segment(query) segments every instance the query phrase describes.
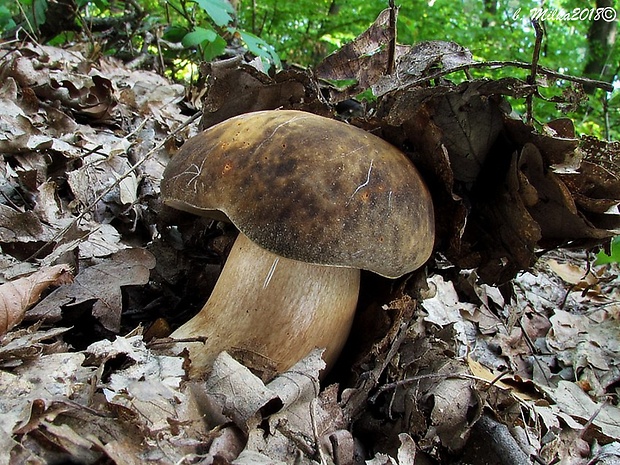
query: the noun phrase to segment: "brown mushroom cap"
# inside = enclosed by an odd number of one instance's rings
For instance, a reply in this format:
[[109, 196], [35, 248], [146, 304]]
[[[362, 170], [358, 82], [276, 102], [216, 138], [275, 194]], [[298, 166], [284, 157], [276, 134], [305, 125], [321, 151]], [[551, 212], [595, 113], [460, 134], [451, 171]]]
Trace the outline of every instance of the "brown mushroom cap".
[[299, 111], [277, 110], [243, 114], [220, 123], [188, 140], [166, 168], [161, 187], [163, 202], [177, 209], [208, 216], [219, 210], [242, 232], [256, 244], [280, 256], [309, 263], [365, 269], [386, 277], [398, 277], [421, 266], [431, 254], [434, 240], [434, 219], [431, 197], [417, 170], [405, 155], [387, 142], [360, 129], [338, 121]]

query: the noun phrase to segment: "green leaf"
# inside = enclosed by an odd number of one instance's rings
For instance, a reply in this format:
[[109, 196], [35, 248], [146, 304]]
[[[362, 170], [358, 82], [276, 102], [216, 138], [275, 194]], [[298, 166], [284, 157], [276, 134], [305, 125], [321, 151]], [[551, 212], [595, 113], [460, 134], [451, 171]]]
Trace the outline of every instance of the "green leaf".
[[109, 10], [109, 1], [107, 0], [76, 0], [76, 4], [78, 8], [82, 8], [85, 7], [90, 4], [94, 4], [101, 12]]
[[596, 263], [598, 265], [612, 263], [620, 263], [620, 236], [616, 236], [611, 243], [611, 252], [610, 250], [611, 255], [607, 255], [602, 251], [599, 252], [597, 256]]
[[187, 28], [179, 26], [169, 26], [164, 30], [163, 39], [172, 42], [181, 42], [188, 33], [189, 32]]
[[215, 30], [196, 27], [194, 31], [190, 32], [183, 37], [182, 41], [182, 45], [187, 48], [189, 48], [200, 44], [204, 42], [213, 42], [218, 36]]
[[[26, 15], [28, 20], [28, 25], [34, 28], [38, 29], [41, 25], [45, 23], [47, 8], [48, 10], [48, 4], [47, 0], [33, 0], [32, 5], [27, 11]], [[29, 32], [36, 35], [36, 31], [30, 30]]]
[[278, 67], [281, 67], [281, 63], [279, 57], [273, 48], [262, 39], [259, 37], [246, 31], [238, 30], [237, 31], [246, 45], [249, 51], [255, 55], [265, 59], [273, 63]]
[[0, 30], [9, 30], [13, 29], [16, 25], [13, 19], [10, 10], [6, 6], [2, 5], [0, 8]]
[[232, 13], [234, 15], [234, 10], [228, 1], [224, 0], [196, 0], [196, 3], [209, 15], [216, 25], [222, 27], [227, 25], [233, 21]]
[[218, 35], [216, 39], [205, 45], [203, 49], [203, 56], [204, 60], [208, 61], [212, 60], [223, 53], [227, 45], [227, 41]]

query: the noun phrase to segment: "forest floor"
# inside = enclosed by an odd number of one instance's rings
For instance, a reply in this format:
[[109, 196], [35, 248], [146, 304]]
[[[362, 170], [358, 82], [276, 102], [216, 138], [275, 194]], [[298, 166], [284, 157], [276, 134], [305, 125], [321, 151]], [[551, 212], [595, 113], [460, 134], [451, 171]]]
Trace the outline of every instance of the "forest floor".
[[[159, 185], [166, 163], [182, 142], [206, 125], [244, 111], [248, 98], [278, 107], [280, 100], [302, 101], [301, 109], [327, 114], [327, 107], [304, 75], [287, 73], [261, 83], [247, 64], [225, 64], [236, 79], [220, 80], [220, 86], [239, 86], [240, 96], [223, 87], [203, 100], [201, 124], [196, 101], [184, 87], [148, 71], [130, 69], [110, 57], [91, 62], [82, 52], [28, 44], [18, 50], [5, 48], [0, 63], [0, 248], [0, 463], [255, 463], [416, 464], [439, 463], [481, 464], [510, 463], [571, 464], [620, 464], [620, 270], [616, 264], [595, 265], [591, 248], [536, 250], [537, 262], [527, 271], [514, 272], [518, 260], [508, 253], [513, 269], [502, 268], [492, 259], [505, 253], [492, 241], [471, 268], [456, 265], [438, 252], [426, 269], [394, 282], [364, 273], [358, 320], [341, 361], [322, 382], [318, 377], [324, 362], [315, 351], [289, 372], [272, 380], [262, 379], [225, 353], [220, 357], [208, 380], [188, 380], [184, 355], [171, 352], [167, 334], [201, 307], [216, 280], [234, 231], [208, 221], [170, 214], [159, 202]], [[513, 213], [521, 210], [514, 197], [500, 216], [510, 222], [519, 240], [528, 241]], [[467, 222], [453, 205], [442, 229], [447, 237]], [[474, 85], [483, 95], [507, 84], [492, 83]], [[498, 230], [502, 242], [517, 257], [511, 235]], [[488, 276], [514, 273], [514, 278], [495, 285]], [[419, 104], [447, 95], [445, 90], [419, 97]], [[392, 122], [406, 110], [393, 105]], [[528, 139], [511, 124], [513, 137]], [[592, 240], [602, 229], [586, 229]], [[528, 161], [540, 157], [529, 148]]]

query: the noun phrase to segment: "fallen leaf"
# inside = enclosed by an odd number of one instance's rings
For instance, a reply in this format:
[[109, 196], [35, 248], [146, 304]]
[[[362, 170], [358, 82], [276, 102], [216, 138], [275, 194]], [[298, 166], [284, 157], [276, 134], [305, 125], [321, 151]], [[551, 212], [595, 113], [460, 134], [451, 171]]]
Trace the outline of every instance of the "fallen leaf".
[[273, 78], [259, 71], [252, 66], [237, 59], [231, 59], [205, 64], [204, 74], [208, 76], [207, 89], [203, 102], [203, 116], [199, 126], [204, 129], [234, 116], [253, 111], [276, 109], [291, 109], [302, 110], [321, 115], [328, 116], [331, 112], [321, 93], [318, 84], [308, 71], [301, 71], [293, 69], [279, 71]]
[[71, 328], [56, 327], [46, 330], [40, 330], [41, 322], [30, 327], [22, 329], [16, 329], [10, 332], [0, 339], [0, 366], [5, 369], [14, 368], [43, 355], [68, 351], [68, 345], [59, 338]]
[[446, 71], [474, 62], [471, 52], [467, 49], [453, 42], [436, 40], [419, 42], [411, 46], [404, 46], [400, 45], [396, 47], [396, 59], [395, 72], [390, 75], [380, 76], [371, 86], [374, 95], [378, 97], [397, 90], [405, 90], [410, 87], [422, 85], [425, 77], [439, 71]]
[[441, 275], [434, 275], [428, 279], [429, 286], [435, 290], [435, 296], [422, 300], [422, 307], [429, 313], [424, 319], [429, 322], [442, 326], [462, 321], [463, 319], [461, 312], [474, 312], [475, 305], [460, 300], [452, 282], [446, 282]]
[[555, 400], [557, 408], [577, 419], [583, 424], [591, 420], [593, 425], [599, 428], [602, 433], [609, 439], [620, 438], [620, 409], [606, 402], [602, 403], [596, 403], [582, 390], [574, 383], [566, 381], [561, 381], [556, 389], [551, 393]]
[[[427, 384], [424, 388], [425, 395], [420, 400], [420, 409], [425, 402], [432, 406], [430, 417], [432, 428], [425, 439], [429, 441], [436, 435], [444, 446], [453, 451], [461, 450], [467, 440], [471, 428], [482, 411], [482, 405], [477, 393], [473, 388], [471, 380], [463, 379], [448, 378]], [[463, 367], [453, 363], [448, 363], [439, 370], [437, 374], [455, 374], [456, 370]]]
[[20, 323], [24, 316], [25, 312], [39, 300], [43, 292], [51, 286], [56, 285], [66, 284], [72, 280], [68, 266], [62, 265], [43, 268], [29, 276], [25, 277], [0, 285], [0, 336], [1, 336]]
[[39, 422], [44, 421], [36, 410], [46, 410], [55, 401], [69, 400], [64, 396], [70, 392], [74, 402], [82, 400], [86, 406], [89, 388], [85, 381], [92, 375], [93, 370], [82, 366], [84, 355], [76, 353], [63, 353], [40, 356], [19, 367], [12, 373], [0, 369], [0, 428], [3, 432], [0, 441], [4, 447], [0, 451], [0, 464], [4, 465], [10, 463], [10, 451], [19, 444], [15, 439], [14, 433], [18, 428], [22, 428], [26, 431], [36, 428]]
[[401, 443], [397, 453], [397, 459], [399, 465], [415, 465], [416, 452], [417, 448], [414, 440], [409, 434], [405, 433], [400, 433], [398, 437]]
[[210, 376], [207, 380], [205, 388], [207, 393], [220, 407], [222, 413], [234, 421], [237, 426], [247, 432], [251, 423], [261, 416], [261, 409], [266, 408], [269, 403], [276, 401], [281, 405], [275, 393], [268, 389], [261, 380], [257, 377], [247, 368], [235, 360], [226, 352], [222, 352], [214, 361]]
[[557, 274], [565, 282], [572, 285], [580, 285], [575, 289], [583, 289], [588, 288], [594, 285], [598, 282], [598, 278], [593, 274], [591, 270], [586, 270], [573, 263], [561, 263], [554, 259], [548, 259], [547, 264], [551, 270]]
[[59, 321], [62, 316], [63, 310], [88, 301], [93, 301], [92, 313], [102, 324], [105, 328], [113, 332], [118, 332], [120, 325], [120, 317], [122, 309], [122, 298], [121, 287], [132, 285], [146, 284], [150, 276], [150, 271], [155, 265], [155, 258], [151, 253], [143, 249], [135, 248], [122, 250], [98, 264], [84, 269], [75, 277], [75, 281], [71, 284], [63, 286], [55, 290], [37, 305], [27, 312], [26, 317], [31, 320], [43, 319], [52, 322]]

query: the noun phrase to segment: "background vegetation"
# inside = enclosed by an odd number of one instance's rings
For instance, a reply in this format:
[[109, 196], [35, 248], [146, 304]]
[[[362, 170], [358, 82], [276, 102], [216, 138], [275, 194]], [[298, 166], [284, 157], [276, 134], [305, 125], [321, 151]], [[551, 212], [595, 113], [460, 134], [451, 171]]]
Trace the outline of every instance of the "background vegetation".
[[[140, 67], [152, 67], [177, 79], [192, 79], [191, 64], [248, 51], [276, 68], [293, 64], [304, 66], [315, 66], [321, 59], [364, 31], [387, 5], [386, 0], [58, 0], [20, 0], [0, 7], [0, 25], [7, 40], [27, 34], [41, 42], [63, 45], [83, 42], [89, 45], [93, 57], [101, 53], [115, 56]], [[426, 40], [450, 40], [465, 46], [481, 61], [532, 61], [535, 36], [529, 14], [542, 4], [533, 0], [468, 0], [461, 2], [446, 0], [399, 0], [398, 41], [404, 45]], [[594, 8], [615, 8], [615, 0], [580, 1], [576, 0], [552, 0], [541, 5], [553, 17], [542, 24], [545, 32], [539, 64], [569, 75], [589, 77], [617, 83], [620, 52], [615, 36], [618, 21], [593, 21], [594, 16], [583, 13]], [[588, 89], [588, 103], [573, 108], [569, 105], [558, 106], [548, 100], [575, 90], [562, 80], [550, 83], [536, 103], [535, 116], [540, 123], [559, 117], [565, 112], [575, 121], [579, 133], [617, 141], [620, 137], [619, 93]], [[514, 68], [502, 68], [491, 71], [473, 71], [474, 77], [508, 75], [526, 78], [527, 71]], [[584, 19], [571, 20], [559, 19], [560, 13], [572, 13], [578, 11]], [[518, 111], [523, 102], [512, 102]], [[451, 79], [464, 79], [455, 75]]]
[[[191, 79], [190, 65], [246, 50], [276, 67], [291, 65], [311, 66], [365, 30], [387, 4], [387, 0], [222, 0], [59, 0], [49, 4], [47, 0], [20, 0], [0, 7], [0, 23], [6, 39], [27, 33], [42, 42], [63, 45], [84, 41], [89, 44], [93, 55], [100, 53], [114, 55], [127, 61], [136, 60], [140, 66], [154, 67], [178, 79]], [[399, 2], [398, 41], [404, 45], [426, 40], [450, 40], [465, 46], [481, 61], [531, 61], [536, 37], [529, 16], [542, 4], [532, 0], [507, 1], [473, 0], [454, 2], [447, 0], [410, 0]], [[600, 32], [593, 29], [593, 16], [586, 13], [594, 8], [615, 8], [614, 0], [584, 1], [574, 0], [555, 0], [544, 3], [543, 9], [552, 16], [542, 24], [545, 32], [540, 59], [540, 65], [571, 75], [589, 77], [617, 83], [620, 52], [615, 36], [618, 22], [597, 22], [610, 30]], [[617, 141], [620, 137], [620, 93], [589, 89], [588, 105], [559, 108], [575, 120], [579, 133]], [[556, 105], [539, 98], [535, 114], [541, 123], [560, 116]], [[547, 100], [567, 92], [566, 82], [550, 82], [543, 95]], [[475, 71], [474, 76], [507, 74], [525, 78], [527, 71], [513, 68], [492, 71]], [[578, 12], [583, 19], [570, 20], [560, 19], [561, 14]], [[514, 102], [518, 111], [521, 102]]]

